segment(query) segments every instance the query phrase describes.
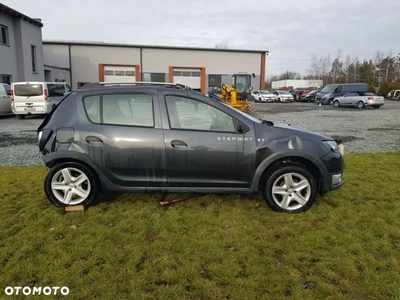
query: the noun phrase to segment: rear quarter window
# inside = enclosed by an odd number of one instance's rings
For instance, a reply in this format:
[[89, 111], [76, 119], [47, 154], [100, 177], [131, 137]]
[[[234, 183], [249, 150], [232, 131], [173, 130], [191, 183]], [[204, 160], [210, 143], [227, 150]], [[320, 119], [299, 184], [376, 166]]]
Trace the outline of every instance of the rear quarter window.
[[26, 97], [39, 96], [43, 95], [43, 85], [41, 84], [16, 84], [18, 85], [14, 85], [14, 95], [17, 96], [24, 96]]
[[90, 121], [94, 123], [100, 123], [100, 97], [99, 95], [96, 95], [92, 96], [88, 96], [84, 98], [84, 104], [85, 110]]

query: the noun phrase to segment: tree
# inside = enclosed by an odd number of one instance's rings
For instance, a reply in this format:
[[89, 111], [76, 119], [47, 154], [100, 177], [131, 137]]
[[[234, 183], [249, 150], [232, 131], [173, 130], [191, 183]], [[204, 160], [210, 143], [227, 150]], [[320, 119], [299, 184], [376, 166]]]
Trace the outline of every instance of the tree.
[[223, 49], [227, 49], [228, 47], [228, 42], [225, 40], [221, 40], [220, 42], [215, 44], [215, 48]]
[[296, 79], [301, 79], [301, 75], [298, 73], [294, 71], [290, 71], [288, 70], [283, 73], [279, 75], [278, 80]]
[[351, 57], [352, 56], [348, 55], [347, 54], [346, 59], [342, 67], [343, 67], [343, 72], [345, 75], [345, 83], [348, 83], [349, 81], [349, 68], [351, 64]]

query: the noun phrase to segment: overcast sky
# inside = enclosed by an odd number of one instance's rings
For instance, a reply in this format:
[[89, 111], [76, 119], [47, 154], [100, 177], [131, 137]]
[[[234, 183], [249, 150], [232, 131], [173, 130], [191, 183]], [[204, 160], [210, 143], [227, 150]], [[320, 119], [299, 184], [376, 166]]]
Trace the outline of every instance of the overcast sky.
[[44, 24], [43, 31], [43, 39], [98, 41], [139, 44], [205, 47], [213, 47], [222, 40], [226, 40], [229, 48], [266, 50], [270, 51], [267, 61], [267, 77], [291, 70], [306, 74], [310, 64], [311, 53], [336, 55], [338, 47], [344, 54], [356, 55], [361, 59], [372, 58], [376, 50], [396, 53], [400, 53], [400, 0], [280, 0], [276, 1], [264, 0], [62, 0], [0, 0], [3, 3], [33, 18], [41, 18]]

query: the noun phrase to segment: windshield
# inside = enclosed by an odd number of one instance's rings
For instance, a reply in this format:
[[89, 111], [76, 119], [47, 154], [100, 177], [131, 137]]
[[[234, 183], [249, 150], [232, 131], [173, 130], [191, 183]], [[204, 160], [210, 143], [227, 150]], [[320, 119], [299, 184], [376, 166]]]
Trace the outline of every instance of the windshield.
[[320, 93], [329, 93], [333, 91], [336, 87], [336, 85], [328, 85], [323, 89], [322, 89]]
[[261, 94], [270, 94], [270, 92], [268, 91], [260, 91]]
[[43, 85], [41, 84], [18, 84], [14, 85], [14, 95], [17, 96], [24, 96], [26, 97], [39, 96], [43, 95]]
[[289, 92], [283, 91], [279, 91], [280, 94], [291, 94]]
[[247, 75], [236, 75], [235, 84], [235, 88], [237, 92], [237, 93], [241, 94], [246, 93], [250, 93], [250, 77]]

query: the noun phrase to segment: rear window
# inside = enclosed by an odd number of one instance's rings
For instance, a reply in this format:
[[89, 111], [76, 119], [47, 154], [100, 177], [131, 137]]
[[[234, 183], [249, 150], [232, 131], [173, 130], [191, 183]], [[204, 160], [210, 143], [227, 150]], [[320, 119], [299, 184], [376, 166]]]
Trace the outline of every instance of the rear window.
[[25, 97], [39, 96], [43, 95], [43, 85], [41, 84], [17, 84], [19, 85], [14, 85], [14, 95], [17, 96], [27, 96]]
[[48, 94], [49, 92], [49, 97], [56, 96], [58, 97], [63, 96], [66, 91], [64, 84], [47, 84]]

